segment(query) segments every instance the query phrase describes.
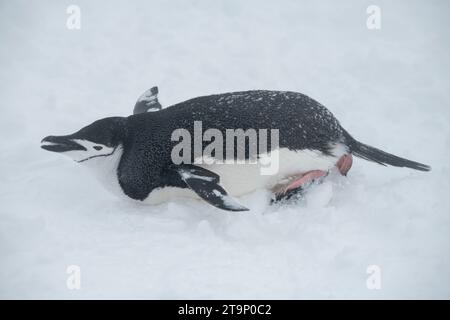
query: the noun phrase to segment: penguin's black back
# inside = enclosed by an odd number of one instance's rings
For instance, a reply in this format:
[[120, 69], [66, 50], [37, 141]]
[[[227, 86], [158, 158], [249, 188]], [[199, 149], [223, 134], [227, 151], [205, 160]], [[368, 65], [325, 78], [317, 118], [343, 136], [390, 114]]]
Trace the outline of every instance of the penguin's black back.
[[343, 137], [343, 130], [334, 115], [321, 104], [305, 95], [297, 92], [256, 90], [211, 95], [194, 98], [174, 105], [157, 112], [140, 114], [128, 117], [130, 122], [138, 122], [139, 132], [150, 130], [154, 134], [156, 129], [166, 136], [171, 134], [176, 128], [184, 128], [193, 133], [193, 121], [202, 121], [203, 132], [210, 128], [215, 128], [225, 133], [225, 129], [279, 129], [280, 137], [280, 147], [298, 150], [307, 149], [315, 149], [325, 152], [329, 151], [329, 143], [340, 141]]

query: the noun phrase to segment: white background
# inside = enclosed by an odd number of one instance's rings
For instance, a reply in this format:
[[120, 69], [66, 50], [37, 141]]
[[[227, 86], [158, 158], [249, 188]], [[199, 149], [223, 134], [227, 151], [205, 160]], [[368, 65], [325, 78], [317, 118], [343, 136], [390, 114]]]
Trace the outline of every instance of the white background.
[[[450, 298], [450, 207], [449, 42], [448, 1], [202, 1], [0, 1], [0, 298]], [[269, 207], [267, 192], [259, 191], [240, 200], [253, 211], [245, 213], [225, 213], [196, 200], [181, 200], [156, 206], [141, 206], [116, 199], [101, 187], [87, 171], [59, 155], [40, 150], [40, 139], [49, 134], [69, 134], [101, 117], [130, 114], [138, 96], [152, 85], [159, 85], [161, 103], [166, 106], [200, 95], [250, 89], [290, 90], [305, 93], [328, 107], [355, 138], [401, 156], [429, 164], [434, 168], [430, 173], [382, 167], [357, 158], [347, 179], [333, 174], [327, 182], [313, 189], [303, 202], [283, 207]], [[366, 7], [376, 3], [382, 10], [381, 30], [366, 29]], [[72, 264], [81, 266], [81, 291], [66, 289], [66, 267]], [[366, 268], [374, 263], [382, 268], [382, 290], [368, 290]], [[81, 9], [81, 30], [66, 29], [66, 7], [76, 3]]]

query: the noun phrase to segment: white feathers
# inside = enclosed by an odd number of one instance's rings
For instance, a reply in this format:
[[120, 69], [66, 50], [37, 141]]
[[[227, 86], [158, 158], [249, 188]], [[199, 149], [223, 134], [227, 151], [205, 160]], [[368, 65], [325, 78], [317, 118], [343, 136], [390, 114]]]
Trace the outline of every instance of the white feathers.
[[82, 162], [90, 160], [96, 157], [108, 157], [114, 153], [115, 148], [107, 146], [102, 144], [93, 142], [88, 140], [78, 139], [73, 139], [73, 141], [84, 147], [87, 150], [73, 150], [60, 153], [67, 156], [68, 156], [77, 162]]
[[117, 196], [126, 199], [130, 199], [123, 192], [121, 188], [118, 180], [117, 171], [118, 166], [123, 153], [123, 149], [121, 145], [118, 145], [110, 155], [102, 157], [101, 156], [93, 157], [87, 160], [80, 163], [88, 168], [89, 168], [105, 189]]
[[[209, 159], [198, 166], [211, 171], [220, 176], [220, 184], [230, 196], [222, 198], [231, 206], [242, 207], [231, 197], [238, 197], [259, 189], [270, 189], [282, 180], [289, 176], [314, 170], [328, 170], [333, 167], [341, 156], [347, 152], [344, 145], [338, 144], [333, 146], [332, 155], [326, 155], [317, 150], [306, 150], [296, 151], [285, 148], [278, 149], [278, 169], [274, 174], [268, 175], [261, 174], [261, 167], [264, 162], [231, 164], [229, 160], [224, 163], [215, 163]], [[105, 188], [115, 194], [123, 197], [125, 196], [118, 182], [117, 169], [123, 151], [121, 146], [114, 149], [103, 145], [101, 150], [97, 150], [93, 147], [101, 145], [85, 140], [73, 140], [88, 149], [84, 151], [70, 151], [64, 153], [91, 169]], [[182, 197], [199, 198], [192, 190], [172, 187], [154, 189], [143, 202], [150, 204], [156, 204]], [[201, 179], [212, 182], [212, 177], [200, 176], [188, 171], [180, 171], [183, 181], [190, 178]], [[270, 155], [264, 154], [259, 156], [260, 160], [267, 159]]]
[[[342, 155], [346, 153], [345, 145], [338, 144], [333, 146], [332, 155], [326, 155], [317, 150], [308, 150], [296, 151], [283, 148], [279, 150], [279, 166], [277, 172], [272, 175], [261, 175], [261, 163], [235, 164], [226, 163], [222, 164], [211, 164], [211, 159], [204, 161], [209, 164], [199, 164], [197, 165], [220, 175], [220, 185], [226, 190], [229, 195], [238, 197], [259, 189], [270, 189], [282, 180], [292, 175], [302, 173], [313, 170], [327, 170], [331, 169]], [[200, 198], [195, 193], [187, 189], [182, 189], [170, 187], [154, 189], [144, 201], [150, 204], [156, 204], [180, 197]], [[260, 158], [268, 157], [266, 155], [261, 155]]]

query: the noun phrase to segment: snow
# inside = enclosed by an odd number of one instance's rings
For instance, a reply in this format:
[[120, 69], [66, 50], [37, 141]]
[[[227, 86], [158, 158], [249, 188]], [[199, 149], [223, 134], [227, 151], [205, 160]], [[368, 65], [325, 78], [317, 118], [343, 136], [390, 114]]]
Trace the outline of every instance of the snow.
[[[66, 29], [66, 9], [70, 2], [40, 1], [0, 2], [0, 95], [2, 100], [0, 123], [0, 298], [262, 298], [450, 298], [450, 202], [450, 166], [449, 29], [447, 1], [314, 1], [134, 1], [73, 1], [81, 10], [81, 30]], [[392, 153], [431, 165], [433, 170], [427, 173], [395, 168], [387, 168], [356, 159], [347, 179], [333, 172], [323, 184], [314, 186], [303, 202], [269, 206], [270, 195], [262, 189], [238, 200], [252, 211], [228, 214], [199, 201], [182, 199], [156, 206], [140, 206], [111, 196], [85, 168], [38, 147], [43, 136], [71, 133], [101, 117], [131, 114], [137, 96], [154, 85], [159, 85], [159, 98], [163, 107], [200, 95], [252, 89], [290, 90], [305, 93], [328, 107], [355, 138]], [[366, 29], [366, 8], [373, 3], [381, 7], [381, 30]], [[381, 290], [368, 290], [366, 269], [373, 264], [381, 268]], [[81, 290], [69, 290], [66, 285], [68, 265], [81, 267]]]

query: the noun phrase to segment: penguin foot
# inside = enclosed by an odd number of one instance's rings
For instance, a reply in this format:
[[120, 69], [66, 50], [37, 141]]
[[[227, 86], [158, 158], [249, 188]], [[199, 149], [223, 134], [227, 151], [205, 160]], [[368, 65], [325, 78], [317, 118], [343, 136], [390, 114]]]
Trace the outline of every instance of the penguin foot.
[[318, 170], [312, 170], [304, 174], [296, 175], [290, 178], [288, 183], [276, 186], [272, 191], [274, 192], [274, 196], [271, 201], [271, 203], [277, 202], [283, 200], [287, 200], [295, 196], [301, 196], [305, 190], [310, 185], [315, 182], [320, 182], [324, 177], [328, 175], [328, 171]]
[[336, 164], [336, 166], [341, 174], [341, 175], [346, 176], [352, 165], [353, 160], [352, 159], [352, 155], [350, 154], [345, 154], [340, 158]]

